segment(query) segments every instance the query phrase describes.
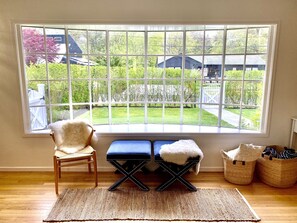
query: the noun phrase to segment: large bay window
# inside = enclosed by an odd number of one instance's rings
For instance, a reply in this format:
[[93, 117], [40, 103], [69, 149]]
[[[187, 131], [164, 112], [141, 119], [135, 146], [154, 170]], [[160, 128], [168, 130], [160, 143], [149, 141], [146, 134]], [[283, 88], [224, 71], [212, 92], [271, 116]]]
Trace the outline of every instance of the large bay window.
[[36, 132], [46, 129], [49, 123], [69, 119], [88, 119], [94, 126], [130, 126], [134, 125], [155, 126], [169, 126], [212, 127], [218, 129], [232, 129], [238, 131], [265, 132], [268, 112], [268, 105], [275, 31], [276, 25], [138, 25], [47, 25], [19, 24], [17, 27], [20, 59], [25, 129], [29, 132]]

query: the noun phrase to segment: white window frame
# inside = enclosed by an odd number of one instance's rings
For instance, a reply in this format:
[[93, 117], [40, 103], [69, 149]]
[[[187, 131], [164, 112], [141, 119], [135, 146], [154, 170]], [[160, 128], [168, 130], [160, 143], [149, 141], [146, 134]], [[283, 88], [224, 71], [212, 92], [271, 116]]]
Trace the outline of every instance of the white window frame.
[[[268, 44], [268, 48], [266, 66], [266, 74], [263, 83], [264, 82], [261, 127], [260, 131], [247, 131], [240, 129], [227, 129], [219, 127], [193, 126], [188, 127], [185, 125], [169, 125], [163, 124], [151, 126], [147, 124], [147, 93], [144, 102], [145, 115], [144, 119], [145, 121], [144, 125], [135, 125], [134, 127], [130, 125], [118, 125], [96, 126], [97, 129], [107, 133], [130, 133], [128, 132], [136, 133], [171, 133], [175, 132], [180, 133], [231, 133], [266, 134], [268, 130], [269, 111], [270, 107], [273, 68], [275, 51], [277, 27], [277, 24], [263, 24], [263, 26], [269, 25], [271, 28], [271, 32]], [[27, 91], [24, 61], [21, 36], [21, 24], [15, 24], [16, 30], [16, 40], [19, 69], [20, 83], [24, 128], [25, 134], [39, 134], [48, 133], [48, 129], [36, 131], [31, 131], [29, 103]], [[181, 78], [183, 79], [185, 59], [185, 42], [186, 40], [185, 35], [186, 31], [183, 31], [183, 48], [182, 61], [183, 65]], [[146, 62], [149, 55], [147, 54], [148, 32], [144, 29], [145, 35], [145, 60]], [[107, 53], [106, 51], [108, 70], [108, 75], [110, 75], [109, 56], [109, 45], [107, 40]], [[166, 32], [171, 32], [166, 30], [165, 34], [164, 41], [164, 52], [161, 56], [167, 57], [166, 52]], [[146, 84], [148, 82], [147, 73], [147, 67], [145, 61], [145, 70], [143, 82]], [[72, 119], [72, 105], [71, 97], [69, 97], [70, 117]], [[108, 76], [108, 82], [109, 100], [110, 98], [111, 87], [110, 80], [110, 76]], [[111, 103], [109, 103], [109, 123], [111, 123]], [[181, 114], [180, 117], [182, 120], [183, 110], [183, 103], [180, 103], [180, 110]], [[219, 109], [219, 123], [220, 125], [221, 117], [221, 109]], [[68, 29], [65, 27], [66, 41], [67, 41], [68, 34], [67, 36]], [[69, 58], [67, 62], [68, 72], [68, 79], [69, 77]], [[164, 114], [164, 108], [167, 103], [163, 101], [163, 116]], [[163, 83], [163, 88], [165, 88], [164, 82], [165, 82], [164, 74], [162, 79]], [[221, 83], [221, 96], [222, 98], [223, 85]], [[70, 90], [69, 95], [71, 95], [71, 85], [68, 81]], [[225, 51], [222, 55], [223, 61], [225, 58]], [[126, 33], [127, 36], [129, 31], [135, 31], [129, 29]], [[183, 101], [183, 94], [181, 94], [181, 101]], [[50, 24], [46, 24], [42, 27], [45, 27]], [[108, 40], [108, 35], [109, 31], [107, 31], [107, 38]], [[93, 101], [89, 101], [90, 106]], [[69, 54], [66, 50], [67, 57]], [[126, 54], [127, 57], [132, 55]], [[31, 26], [27, 24], [23, 26]], [[90, 109], [90, 113], [92, 113], [92, 109]], [[204, 71], [203, 66], [201, 71]], [[221, 107], [222, 103], [218, 105]], [[183, 84], [181, 86], [183, 89]], [[89, 74], [90, 79], [90, 71]]]

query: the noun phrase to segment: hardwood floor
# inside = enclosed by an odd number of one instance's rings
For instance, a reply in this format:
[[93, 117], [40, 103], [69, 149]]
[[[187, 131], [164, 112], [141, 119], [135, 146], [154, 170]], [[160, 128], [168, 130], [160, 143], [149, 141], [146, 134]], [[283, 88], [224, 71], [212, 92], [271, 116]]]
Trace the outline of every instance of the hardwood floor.
[[[57, 198], [55, 193], [54, 184], [54, 175], [50, 172], [0, 172], [0, 223], [40, 223], [46, 217]], [[243, 186], [231, 184], [225, 181], [223, 177], [223, 173], [198, 173], [200, 175], [188, 174], [184, 177], [189, 180], [196, 186], [202, 188], [238, 188], [255, 211], [261, 218], [261, 223], [297, 223], [297, 184], [293, 187], [286, 189], [280, 189], [271, 187], [264, 184], [255, 179], [253, 183], [247, 186]], [[92, 174], [84, 173], [71, 173], [67, 172], [62, 174], [61, 180], [59, 184], [59, 192], [63, 191], [63, 189], [71, 187], [86, 188], [93, 187], [94, 183]], [[99, 178], [99, 183], [98, 187], [108, 187], [114, 182], [121, 177], [121, 175], [112, 173], [100, 172], [98, 176]], [[149, 176], [141, 174], [138, 175], [142, 181], [152, 188], [157, 186], [163, 180], [160, 176], [149, 172]], [[121, 187], [134, 187], [136, 186], [128, 181], [121, 185]], [[182, 189], [186, 189], [177, 183], [173, 185]]]

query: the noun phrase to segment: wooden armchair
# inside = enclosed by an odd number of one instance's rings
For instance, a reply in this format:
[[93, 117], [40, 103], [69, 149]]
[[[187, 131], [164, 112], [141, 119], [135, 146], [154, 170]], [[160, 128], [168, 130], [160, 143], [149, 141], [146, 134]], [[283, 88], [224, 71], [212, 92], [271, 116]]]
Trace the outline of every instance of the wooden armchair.
[[59, 178], [61, 178], [61, 168], [66, 167], [78, 165], [87, 164], [89, 172], [91, 172], [91, 164], [93, 163], [95, 183], [95, 188], [98, 184], [97, 167], [97, 163], [96, 152], [91, 145], [92, 136], [95, 131], [92, 126], [82, 121], [60, 121], [50, 125], [51, 133], [52, 138], [55, 143], [55, 152], [53, 158], [54, 165], [55, 187], [55, 191], [58, 195], [58, 186]]

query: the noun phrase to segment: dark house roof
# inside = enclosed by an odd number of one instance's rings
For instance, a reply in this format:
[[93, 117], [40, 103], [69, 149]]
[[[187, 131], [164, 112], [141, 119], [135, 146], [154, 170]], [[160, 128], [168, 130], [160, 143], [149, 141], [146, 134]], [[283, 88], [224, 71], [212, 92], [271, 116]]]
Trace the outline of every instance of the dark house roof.
[[[71, 35], [68, 35], [69, 49], [69, 53], [72, 54], [82, 54], [82, 50], [81, 49], [74, 39], [73, 39]], [[55, 42], [56, 43], [61, 45], [66, 43], [65, 36], [64, 34], [49, 34], [48, 33], [47, 38], [53, 38]]]
[[[76, 42], [72, 37], [71, 35], [68, 35], [69, 49], [69, 53], [70, 55], [69, 60], [70, 64], [87, 65], [93, 66], [96, 65], [96, 62], [89, 60], [86, 59], [82, 57], [82, 51], [78, 44]], [[65, 52], [66, 45], [65, 42], [66, 42], [65, 35], [63, 34], [49, 34], [48, 33], [47, 38], [53, 38], [56, 44], [59, 44], [62, 50]], [[59, 63], [67, 63], [67, 60], [65, 56], [60, 56]]]
[[[213, 56], [205, 56], [204, 58], [201, 56], [186, 56], [185, 59], [185, 69], [201, 68], [202, 66], [202, 62], [203, 62], [205, 66], [220, 65], [222, 64], [222, 56], [215, 55]], [[226, 66], [230, 66], [243, 65], [244, 61], [244, 55], [226, 55], [225, 60], [225, 64]], [[265, 66], [266, 62], [258, 55], [250, 55], [246, 56], [246, 62], [245, 64], [249, 66]], [[181, 68], [182, 66], [182, 57], [180, 55], [176, 56], [166, 57], [166, 67], [177, 67]], [[164, 65], [164, 58], [165, 57], [162, 56], [158, 57], [157, 67], [163, 67]]]

